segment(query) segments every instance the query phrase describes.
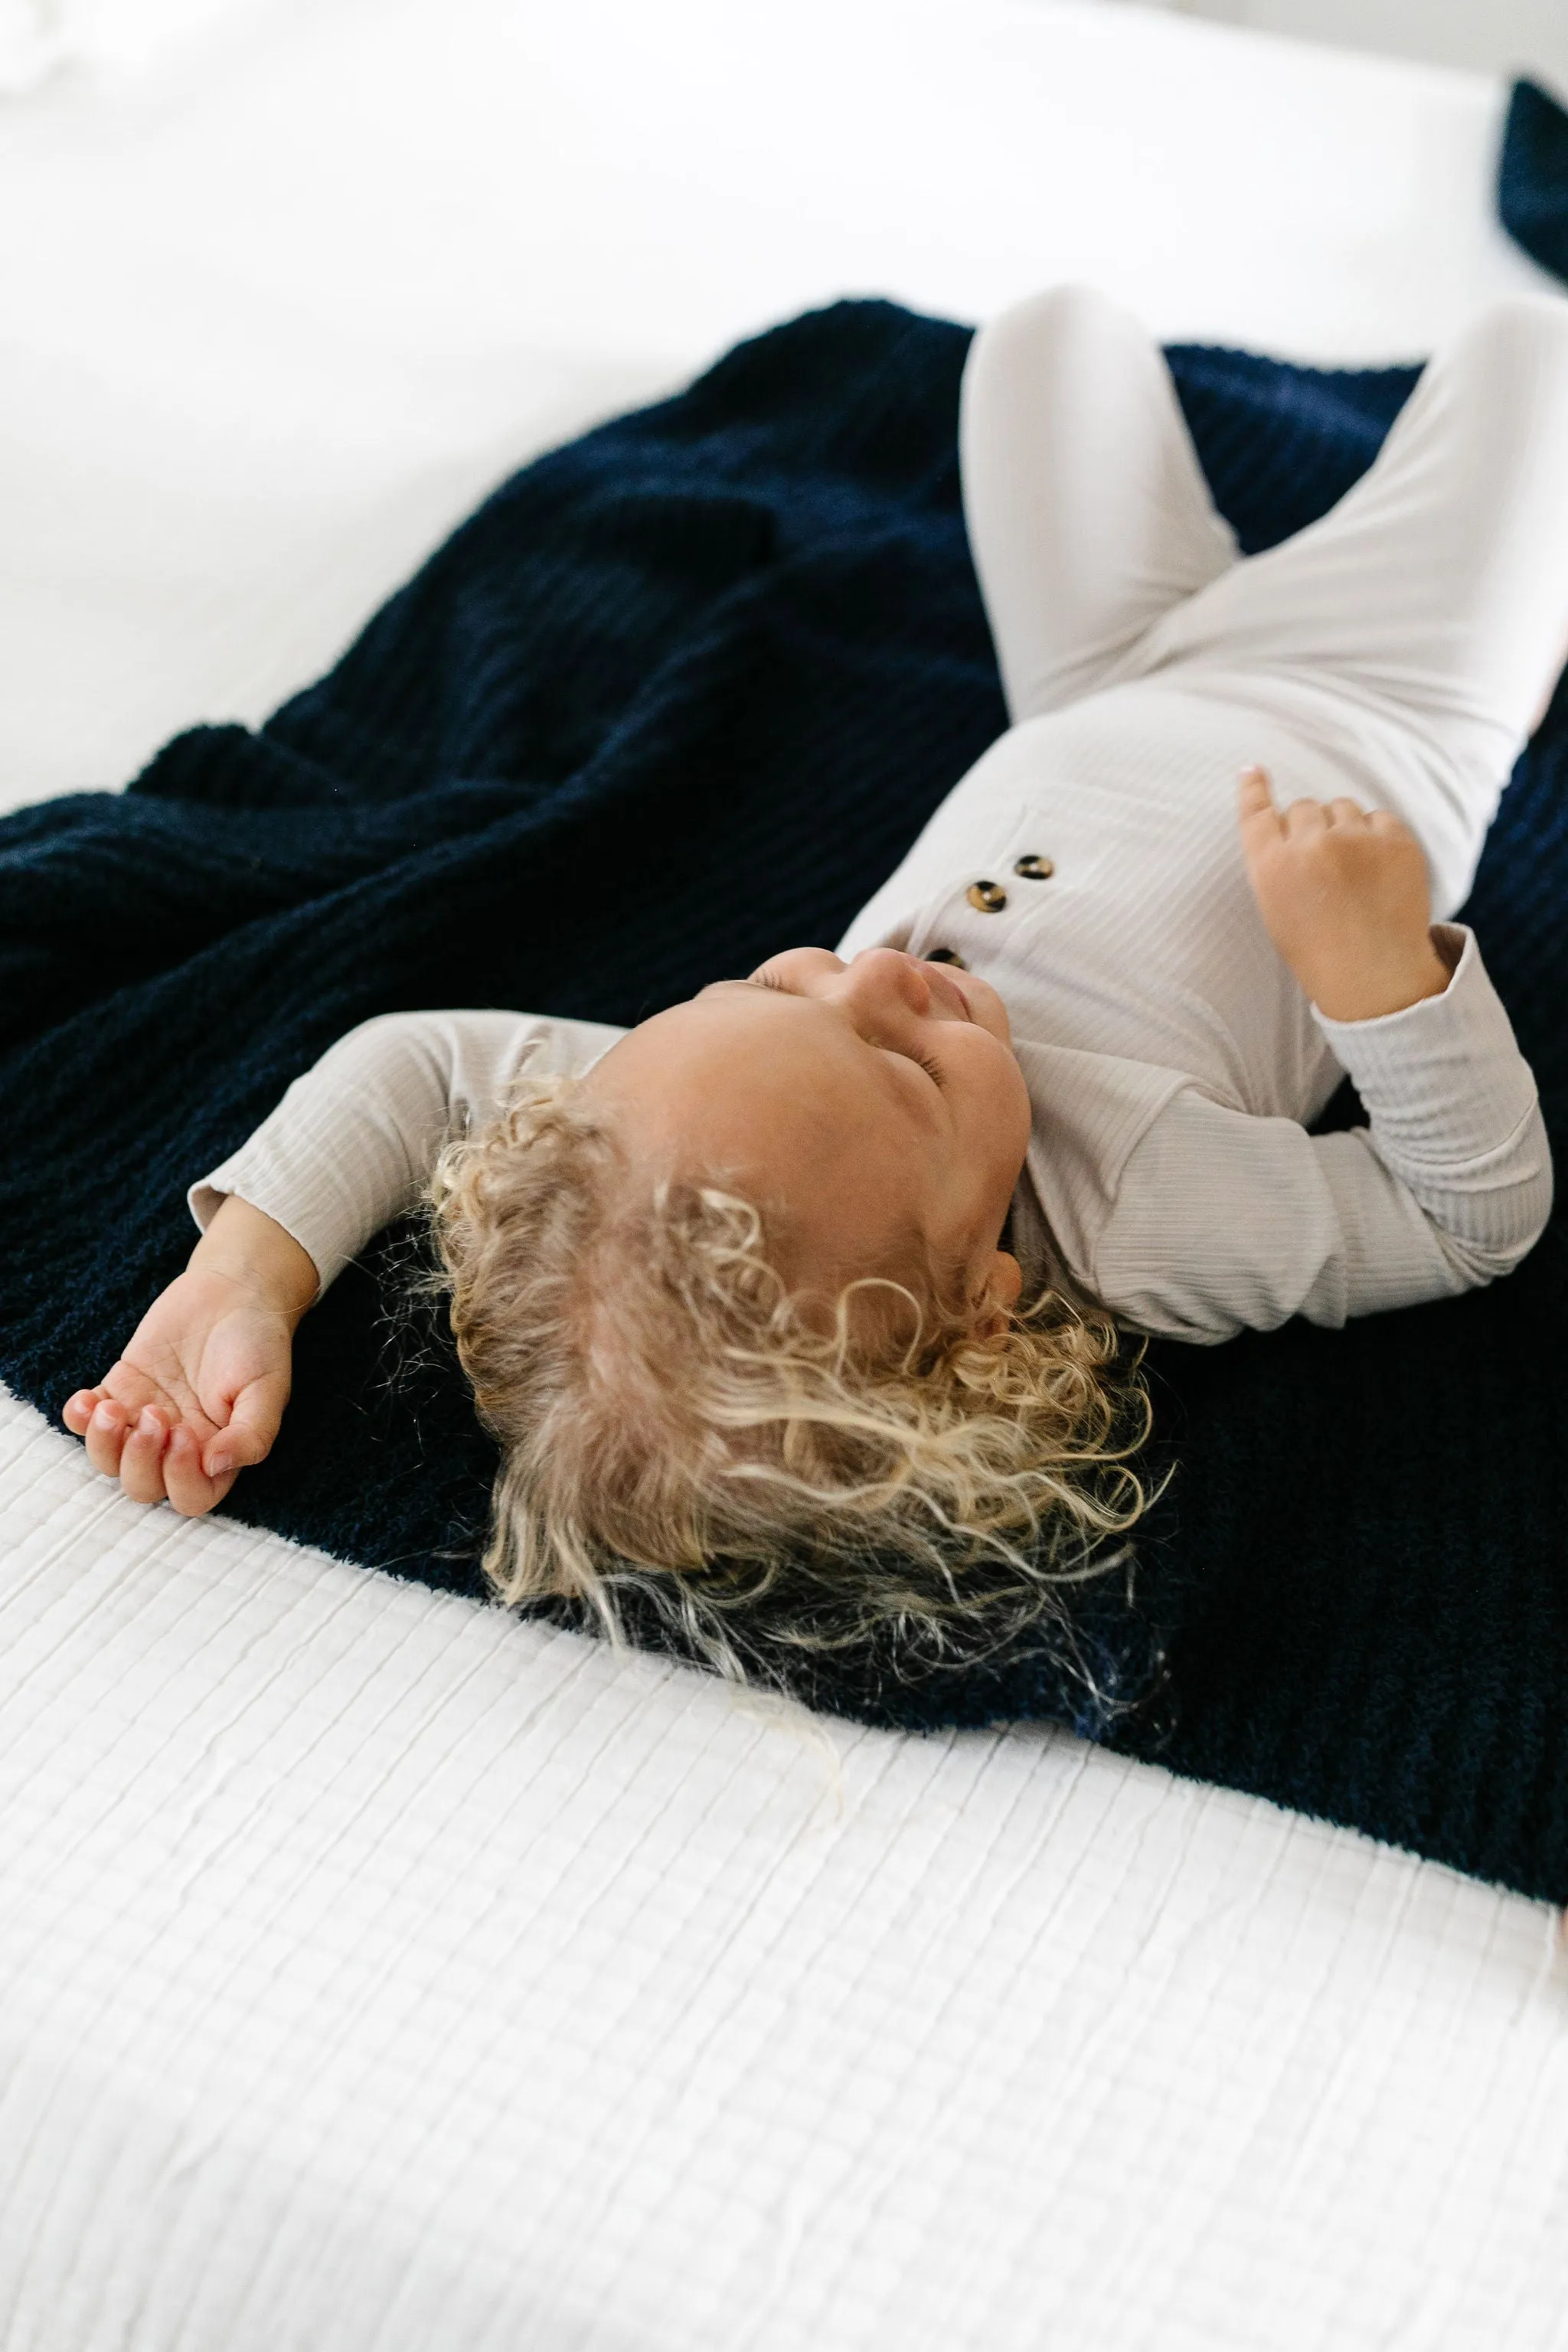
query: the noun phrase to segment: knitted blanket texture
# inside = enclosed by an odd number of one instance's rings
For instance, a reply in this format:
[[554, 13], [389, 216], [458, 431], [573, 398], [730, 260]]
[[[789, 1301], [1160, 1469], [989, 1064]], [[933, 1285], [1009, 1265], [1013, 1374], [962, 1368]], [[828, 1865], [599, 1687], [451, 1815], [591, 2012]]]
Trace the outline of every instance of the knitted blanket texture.
[[[968, 331], [879, 301], [815, 312], [739, 347], [681, 396], [606, 425], [507, 481], [375, 617], [335, 669], [258, 730], [201, 726], [174, 740], [123, 794], [72, 794], [0, 821], [0, 1373], [48, 1412], [101, 1370], [192, 1244], [184, 1186], [245, 1139], [295, 1076], [358, 1021], [391, 1009], [492, 1004], [628, 1023], [796, 941], [831, 942], [1006, 720], [960, 516], [954, 415]], [[1134, 1584], [1110, 1578], [1082, 1602], [1080, 1643], [1100, 1696], [1148, 1696], [1110, 1712], [1039, 1642], [960, 1675], [911, 1673], [894, 1653], [803, 1669], [803, 1695], [873, 1722], [921, 1727], [1050, 1715], [1175, 1769], [1321, 1814], [1532, 1894], [1568, 1897], [1568, 1385], [1561, 1362], [1568, 1261], [1560, 1221], [1517, 1276], [1488, 1291], [1328, 1332], [1300, 1324], [1213, 1349], [1152, 1349], [1159, 1454], [1175, 1472], [1140, 1535]], [[273, 1457], [237, 1484], [227, 1510], [354, 1561], [472, 1594], [492, 1461], [440, 1328], [395, 1309], [406, 1236], [382, 1239], [300, 1328], [296, 1393]], [[1191, 347], [1169, 358], [1214, 494], [1250, 552], [1326, 510], [1368, 465], [1416, 372], [1327, 373]], [[1536, 1072], [1560, 1155], [1568, 1115], [1568, 695], [1562, 692], [1508, 789], [1468, 912]]]

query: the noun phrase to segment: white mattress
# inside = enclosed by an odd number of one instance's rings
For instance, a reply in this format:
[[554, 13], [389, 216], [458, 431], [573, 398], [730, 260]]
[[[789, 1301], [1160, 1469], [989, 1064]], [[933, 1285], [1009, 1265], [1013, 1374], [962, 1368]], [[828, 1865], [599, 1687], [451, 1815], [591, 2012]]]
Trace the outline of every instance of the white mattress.
[[[1567, 2342], [1568, 1977], [1550, 1913], [1342, 1832], [1029, 1730], [907, 1741], [773, 1713], [698, 1677], [536, 1631], [240, 1530], [129, 1507], [26, 1407], [0, 1398], [0, 2340], [7, 2352], [899, 2352], [1542, 2347]], [[502, 467], [777, 314], [851, 288], [975, 316], [1054, 275], [1097, 277], [1160, 328], [1344, 360], [1418, 352], [1489, 293], [1531, 280], [1489, 221], [1499, 93], [1468, 79], [1336, 58], [1127, 10], [1020, 0], [320, 0], [273, 8], [144, 79], [55, 83], [8, 114], [0, 158], [0, 773], [10, 799], [121, 779], [171, 729], [202, 715], [255, 715], [320, 666], [402, 570]]]

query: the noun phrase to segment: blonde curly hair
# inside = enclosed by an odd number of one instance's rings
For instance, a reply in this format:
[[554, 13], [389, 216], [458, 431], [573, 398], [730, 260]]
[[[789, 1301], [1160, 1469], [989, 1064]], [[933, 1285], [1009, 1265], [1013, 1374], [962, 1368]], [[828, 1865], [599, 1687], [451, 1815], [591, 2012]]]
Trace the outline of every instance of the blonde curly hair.
[[513, 1605], [563, 1596], [585, 1605], [617, 1640], [629, 1606], [726, 1675], [788, 1685], [791, 1661], [881, 1641], [917, 1671], [994, 1655], [1025, 1633], [1043, 1633], [1072, 1664], [1068, 1588], [1129, 1557], [1123, 1538], [1148, 1499], [1130, 1460], [1148, 1433], [1147, 1394], [1109, 1318], [1080, 1314], [1052, 1293], [978, 1329], [962, 1300], [878, 1279], [846, 1285], [830, 1313], [789, 1289], [770, 1261], [767, 1220], [755, 1205], [716, 1184], [669, 1181], [638, 1193], [610, 1124], [566, 1077], [524, 1076], [502, 1118], [447, 1147], [434, 1178], [432, 1216], [456, 1345], [483, 1422], [501, 1446], [485, 1569], [500, 1600]]

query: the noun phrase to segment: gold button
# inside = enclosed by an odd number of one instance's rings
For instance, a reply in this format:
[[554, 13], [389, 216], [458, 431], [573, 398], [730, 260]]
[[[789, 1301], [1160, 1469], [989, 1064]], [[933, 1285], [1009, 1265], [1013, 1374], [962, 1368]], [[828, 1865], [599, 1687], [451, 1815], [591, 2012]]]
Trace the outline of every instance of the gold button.
[[1013, 867], [1016, 874], [1025, 878], [1040, 880], [1050, 878], [1055, 871], [1054, 861], [1046, 856], [1030, 854], [1019, 857]]
[[930, 950], [923, 960], [931, 962], [955, 967], [961, 970], [968, 970], [964, 960], [958, 952], [947, 947], [938, 947]]
[[1007, 905], [1007, 893], [1002, 887], [989, 880], [979, 880], [969, 886], [966, 894], [968, 903], [977, 910], [991, 913], [1000, 912]]

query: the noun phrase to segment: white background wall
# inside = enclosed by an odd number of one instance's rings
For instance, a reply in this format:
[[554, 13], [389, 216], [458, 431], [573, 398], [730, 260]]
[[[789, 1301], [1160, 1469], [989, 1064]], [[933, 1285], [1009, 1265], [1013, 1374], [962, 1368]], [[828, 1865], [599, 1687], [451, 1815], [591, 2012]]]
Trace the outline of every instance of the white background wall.
[[1343, 46], [1502, 73], [1527, 69], [1568, 93], [1568, 0], [1150, 0], [1172, 11]]

